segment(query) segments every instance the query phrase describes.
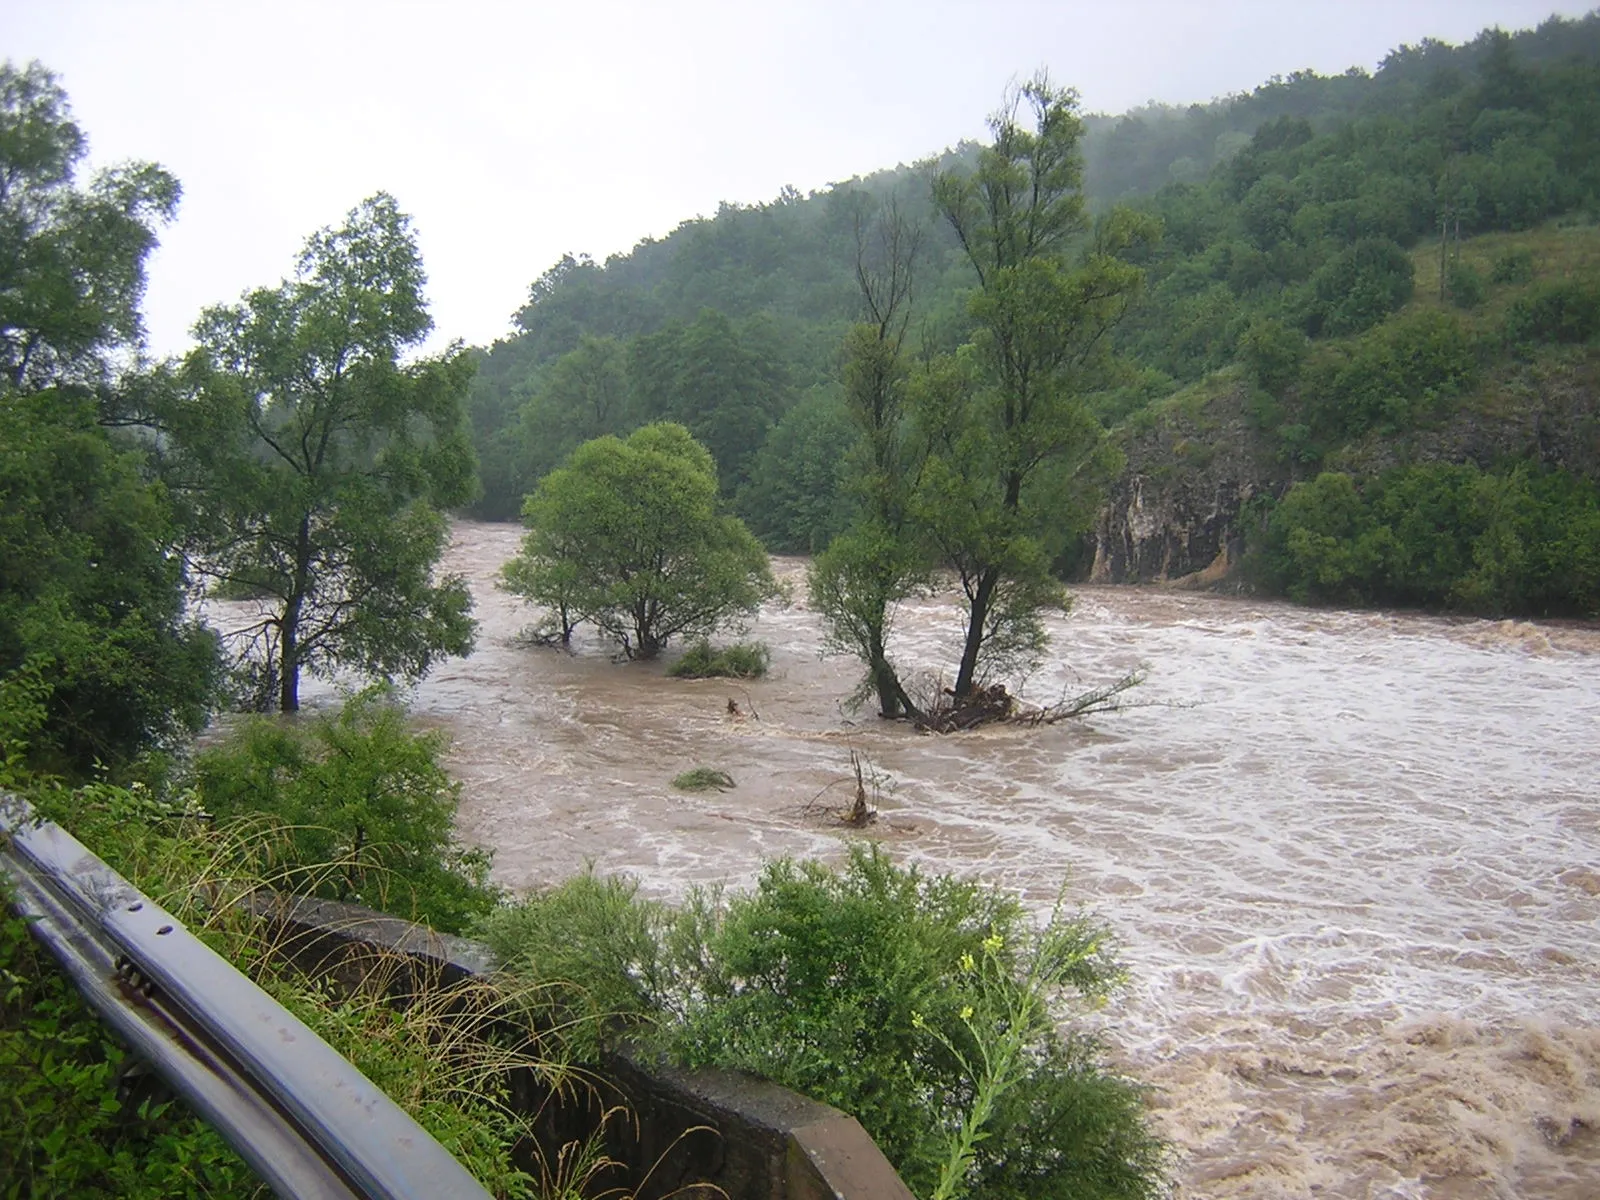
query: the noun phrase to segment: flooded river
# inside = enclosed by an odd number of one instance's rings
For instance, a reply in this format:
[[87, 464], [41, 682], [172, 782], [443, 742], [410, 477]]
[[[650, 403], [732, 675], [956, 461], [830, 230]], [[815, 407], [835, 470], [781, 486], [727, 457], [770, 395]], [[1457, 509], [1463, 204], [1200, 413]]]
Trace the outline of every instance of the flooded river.
[[[1600, 629], [1297, 609], [1274, 603], [1150, 589], [1081, 588], [1073, 614], [1052, 624], [1054, 657], [1023, 693], [1046, 702], [1146, 663], [1145, 708], [1059, 727], [934, 738], [840, 709], [858, 676], [851, 661], [821, 657], [819, 624], [802, 602], [764, 612], [750, 633], [772, 647], [771, 676], [754, 685], [668, 680], [655, 665], [618, 664], [594, 641], [569, 654], [518, 643], [534, 614], [492, 587], [493, 572], [517, 549], [517, 528], [460, 523], [446, 566], [472, 579], [482, 626], [475, 655], [439, 668], [415, 693], [417, 715], [452, 734], [452, 768], [466, 782], [458, 825], [465, 840], [494, 848], [497, 879], [515, 888], [557, 880], [592, 859], [602, 871], [629, 871], [667, 898], [700, 881], [749, 882], [770, 855], [838, 856], [848, 836], [822, 810], [845, 804], [852, 748], [883, 775], [878, 836], [901, 858], [1018, 890], [1045, 907], [1061, 887], [1116, 928], [1134, 980], [1108, 1015], [1118, 1061], [1155, 1087], [1159, 1122], [1177, 1147], [1184, 1197], [1596, 1198], [1600, 1185]], [[949, 601], [930, 600], [904, 612], [899, 657], [917, 669], [953, 664], [957, 614]], [[727, 770], [739, 785], [726, 793], [680, 794], [667, 781], [696, 764]], [[800, 584], [804, 564], [790, 559], [779, 572]]]

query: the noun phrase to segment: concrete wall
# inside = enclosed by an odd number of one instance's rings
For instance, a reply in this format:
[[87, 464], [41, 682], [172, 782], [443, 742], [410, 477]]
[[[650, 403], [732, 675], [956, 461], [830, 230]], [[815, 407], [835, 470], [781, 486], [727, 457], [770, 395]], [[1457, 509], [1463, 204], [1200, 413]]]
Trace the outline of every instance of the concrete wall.
[[[678, 1069], [627, 1048], [592, 1065], [598, 1088], [557, 1098], [530, 1075], [512, 1080], [515, 1103], [536, 1119], [541, 1141], [552, 1156], [564, 1144], [585, 1138], [599, 1123], [602, 1110], [623, 1103], [629, 1116], [606, 1123], [606, 1150], [622, 1166], [596, 1183], [632, 1190], [643, 1200], [724, 1196], [738, 1200], [914, 1200], [910, 1192], [856, 1120], [838, 1110], [754, 1077], [731, 1071]], [[277, 924], [279, 943], [301, 969], [352, 990], [372, 986], [373, 979], [400, 999], [428, 985], [460, 983], [493, 973], [493, 958], [482, 944], [438, 933], [352, 904], [262, 896], [253, 905], [258, 914]]]

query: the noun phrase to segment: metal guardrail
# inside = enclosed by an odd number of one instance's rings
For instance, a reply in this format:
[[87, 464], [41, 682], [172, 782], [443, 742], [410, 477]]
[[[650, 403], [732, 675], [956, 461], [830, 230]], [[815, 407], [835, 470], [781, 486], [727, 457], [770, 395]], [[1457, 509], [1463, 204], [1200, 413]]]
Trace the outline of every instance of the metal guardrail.
[[0, 795], [0, 866], [13, 884], [14, 905], [97, 1013], [222, 1135], [279, 1196], [299, 1200], [426, 1200], [487, 1197], [489, 1193], [408, 1114], [310, 1029], [53, 822], [39, 822], [21, 799]]

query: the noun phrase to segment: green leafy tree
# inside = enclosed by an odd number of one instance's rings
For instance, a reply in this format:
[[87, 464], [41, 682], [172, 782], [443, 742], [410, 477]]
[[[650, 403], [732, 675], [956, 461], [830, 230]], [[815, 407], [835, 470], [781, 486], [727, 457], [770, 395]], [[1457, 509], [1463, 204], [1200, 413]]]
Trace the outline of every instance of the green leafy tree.
[[0, 677], [31, 668], [49, 689], [44, 725], [30, 739], [34, 765], [78, 773], [127, 760], [141, 749], [173, 741], [202, 727], [218, 680], [215, 635], [187, 614], [182, 560], [167, 551], [174, 538], [171, 515], [160, 489], [143, 482], [140, 455], [118, 449], [96, 422], [93, 401], [52, 391], [30, 396], [0, 391]]
[[719, 508], [716, 468], [709, 453], [680, 424], [658, 423], [643, 427], [624, 440], [609, 435], [579, 446], [566, 465], [547, 475], [524, 505], [523, 518], [529, 529], [520, 552], [502, 574], [505, 587], [537, 604], [561, 607], [563, 622], [587, 620], [618, 641], [630, 656], [653, 658], [674, 638], [699, 639], [755, 610], [775, 590], [766, 553], [741, 522]]
[[621, 434], [633, 423], [625, 354], [618, 340], [583, 334], [575, 349], [555, 360], [541, 378], [535, 394], [522, 410], [523, 440], [536, 479], [555, 467], [581, 443], [608, 433]]
[[921, 590], [927, 582], [926, 557], [912, 523], [906, 421], [907, 368], [904, 357], [920, 231], [890, 204], [868, 234], [858, 218], [856, 268], [863, 318], [848, 331], [845, 341], [844, 389], [858, 442], [849, 478], [858, 506], [858, 518], [815, 559], [808, 574], [811, 601], [823, 619], [828, 648], [858, 657], [866, 667], [864, 689], [876, 694], [880, 715], [888, 719], [916, 711], [887, 653], [898, 603]]
[[402, 364], [400, 355], [420, 342], [431, 326], [423, 298], [424, 273], [407, 219], [388, 195], [378, 194], [351, 212], [343, 225], [310, 237], [292, 279], [204, 313], [194, 330], [199, 344], [184, 366], [190, 393], [167, 413], [169, 431], [179, 449], [178, 472], [198, 523], [202, 570], [228, 592], [262, 598], [255, 662], [264, 694], [285, 712], [298, 709], [301, 672], [326, 676], [343, 667], [381, 678], [422, 676], [441, 656], [467, 653], [473, 637], [469, 592], [462, 578], [433, 578], [448, 535], [441, 509], [472, 498], [475, 468], [462, 408], [474, 365], [458, 348]]
[[88, 146], [54, 77], [37, 63], [20, 70], [0, 64], [0, 679], [30, 679], [42, 696], [39, 725], [26, 738], [32, 767], [76, 773], [118, 764], [140, 751], [198, 729], [208, 712], [217, 676], [215, 639], [186, 613], [186, 584], [165, 492], [145, 480], [145, 455], [136, 443], [105, 428], [140, 380], [116, 373], [115, 357], [138, 352], [142, 337], [139, 303], [157, 227], [171, 216], [178, 198], [178, 182], [154, 164], [128, 163], [79, 186], [75, 177]]
[[939, 174], [933, 191], [978, 281], [969, 308], [978, 333], [962, 361], [929, 376], [923, 415], [930, 434], [930, 457], [918, 491], [920, 517], [945, 563], [959, 578], [968, 619], [954, 690], [958, 702], [972, 691], [984, 666], [998, 670], [1034, 659], [1044, 644], [1039, 612], [1067, 601], [1049, 572], [1052, 555], [1043, 535], [1040, 483], [1054, 470], [1085, 476], [1101, 444], [1101, 430], [1083, 400], [1101, 382], [1106, 333], [1120, 320], [1143, 275], [1120, 254], [1153, 232], [1147, 221], [1119, 211], [1106, 219], [1088, 242], [1078, 143], [1083, 133], [1074, 92], [1057, 88], [1042, 74], [1020, 88], [990, 121], [993, 143], [981, 151], [974, 171]]
[[736, 324], [720, 311], [705, 309], [688, 325], [673, 325], [633, 342], [630, 371], [635, 402], [644, 417], [681, 423], [712, 454], [725, 495], [733, 495], [750, 477], [749, 464], [763, 443], [769, 428], [787, 406], [787, 371], [771, 325], [755, 317]]
[[850, 520], [852, 505], [844, 488], [845, 464], [857, 433], [837, 393], [818, 388], [801, 400], [773, 426], [753, 462], [749, 480], [738, 493], [737, 506], [742, 517], [769, 548], [780, 553], [812, 553], [825, 546]]
[[1360, 332], [1376, 324], [1401, 307], [1411, 298], [1414, 290], [1414, 270], [1410, 258], [1400, 246], [1386, 239], [1369, 238], [1358, 241], [1334, 257], [1318, 271], [1312, 282], [1316, 301], [1312, 314], [1310, 332], [1331, 335]]
[[140, 306], [145, 284], [145, 261], [157, 243], [156, 230], [174, 215], [180, 194], [178, 180], [154, 163], [131, 162], [97, 173], [85, 188], [75, 185], [75, 173], [88, 152], [87, 139], [72, 119], [67, 97], [51, 73], [35, 61], [20, 71], [9, 62], [0, 64], [0, 371], [11, 388], [31, 391], [63, 383], [100, 384], [110, 380], [109, 354], [138, 346], [142, 340]]

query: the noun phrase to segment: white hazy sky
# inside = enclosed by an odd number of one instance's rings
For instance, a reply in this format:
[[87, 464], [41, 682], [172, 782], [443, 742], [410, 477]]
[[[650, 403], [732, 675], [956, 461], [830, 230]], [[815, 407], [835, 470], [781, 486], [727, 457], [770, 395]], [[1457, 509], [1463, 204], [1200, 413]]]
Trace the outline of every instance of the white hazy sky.
[[1186, 103], [1249, 88], [1278, 72], [1374, 67], [1391, 47], [1430, 36], [1462, 42], [1485, 26], [1530, 27], [1555, 12], [1577, 17], [1594, 3], [1523, 0], [814, 0], [664, 3], [359, 0], [0, 0], [0, 54], [20, 64], [35, 57], [58, 74], [90, 139], [94, 166], [134, 157], [162, 162], [184, 185], [182, 209], [152, 263], [146, 309], [152, 351], [178, 353], [200, 308], [283, 278], [307, 233], [337, 221], [363, 197], [384, 188], [414, 217], [429, 278], [437, 345], [453, 337], [481, 344], [503, 335], [530, 282], [567, 250], [603, 258], [728, 201], [764, 202], [789, 183], [807, 191], [979, 136], [1007, 81], [1047, 65], [1056, 81], [1078, 87], [1087, 110], [1117, 112], [1151, 99]]

